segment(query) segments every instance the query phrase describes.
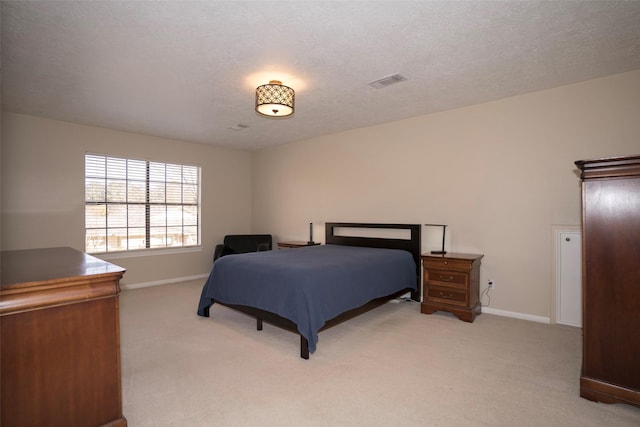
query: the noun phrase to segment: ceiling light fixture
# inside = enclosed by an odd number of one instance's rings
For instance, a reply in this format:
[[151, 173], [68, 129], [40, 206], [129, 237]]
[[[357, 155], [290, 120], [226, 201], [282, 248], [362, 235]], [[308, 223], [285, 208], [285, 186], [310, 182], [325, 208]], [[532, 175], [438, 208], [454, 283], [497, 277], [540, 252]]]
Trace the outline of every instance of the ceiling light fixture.
[[285, 86], [278, 80], [271, 80], [269, 84], [261, 85], [256, 88], [256, 94], [255, 109], [259, 114], [270, 117], [284, 117], [292, 115], [294, 111], [295, 92], [292, 88]]

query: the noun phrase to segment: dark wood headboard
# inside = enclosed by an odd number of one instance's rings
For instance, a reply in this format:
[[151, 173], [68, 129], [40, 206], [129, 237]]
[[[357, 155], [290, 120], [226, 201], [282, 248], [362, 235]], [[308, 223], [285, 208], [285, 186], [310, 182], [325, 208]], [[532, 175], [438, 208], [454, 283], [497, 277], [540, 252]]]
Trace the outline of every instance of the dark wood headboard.
[[[417, 224], [389, 224], [367, 223], [327, 222], [325, 225], [325, 243], [341, 245], [396, 249], [400, 249], [408, 251], [411, 253], [416, 265], [417, 283], [417, 290], [411, 293], [411, 299], [419, 302], [421, 298], [421, 225]], [[366, 237], [342, 235], [336, 235], [335, 231], [339, 228], [362, 229], [373, 229], [408, 230], [410, 233], [410, 239], [392, 237], [388, 238], [384, 237]]]

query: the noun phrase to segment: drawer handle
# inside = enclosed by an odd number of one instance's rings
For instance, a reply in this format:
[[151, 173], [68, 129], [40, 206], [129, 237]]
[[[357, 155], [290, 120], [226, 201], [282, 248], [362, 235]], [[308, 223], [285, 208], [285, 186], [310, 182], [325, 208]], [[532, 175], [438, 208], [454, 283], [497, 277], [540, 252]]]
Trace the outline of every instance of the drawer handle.
[[453, 298], [453, 293], [449, 293], [448, 295], [445, 295], [445, 293], [441, 291], [440, 292], [440, 297], [444, 298], [448, 298], [449, 299]]
[[451, 281], [455, 278], [452, 276], [446, 276], [440, 275], [439, 278], [439, 280], [446, 281]]

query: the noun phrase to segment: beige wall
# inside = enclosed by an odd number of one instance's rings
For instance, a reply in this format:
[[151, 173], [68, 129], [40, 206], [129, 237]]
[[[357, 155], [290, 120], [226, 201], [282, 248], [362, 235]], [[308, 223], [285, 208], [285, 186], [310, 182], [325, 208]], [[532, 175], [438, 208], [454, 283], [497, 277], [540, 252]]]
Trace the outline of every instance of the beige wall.
[[[552, 254], [552, 224], [580, 225], [580, 189], [574, 161], [579, 159], [640, 154], [640, 70], [614, 76], [469, 107], [351, 131], [263, 150], [253, 154], [253, 229], [271, 230], [276, 240], [308, 238], [308, 222], [317, 223], [315, 235], [320, 238], [325, 221], [428, 223], [448, 223], [447, 251], [484, 253], [481, 271], [482, 288], [490, 278], [497, 283], [490, 302], [493, 309], [543, 318], [551, 317], [550, 301]], [[423, 251], [433, 250], [433, 230], [423, 229]]]
[[128, 269], [122, 284], [137, 284], [170, 280], [174, 278], [190, 277], [209, 273], [214, 244], [220, 242], [225, 234], [250, 232], [251, 219], [251, 153], [93, 127], [83, 126], [31, 116], [2, 112], [2, 249], [7, 250], [43, 247], [68, 246], [84, 251], [84, 156], [86, 152], [103, 153], [108, 155], [202, 165], [202, 252], [117, 259], [110, 261]]
[[[557, 224], [580, 224], [579, 182], [573, 162], [578, 159], [640, 154], [640, 70], [605, 78], [460, 109], [327, 136], [250, 153], [2, 112], [1, 235], [3, 250], [66, 245], [82, 250], [84, 241], [83, 162], [85, 151], [171, 162], [195, 163], [203, 166], [202, 227], [203, 252], [119, 259], [112, 261], [128, 269], [123, 284], [158, 282], [208, 273], [214, 244], [227, 233], [271, 232], [276, 240], [308, 238], [308, 222], [315, 222], [315, 240], [322, 240], [324, 221], [448, 223], [447, 251], [485, 253], [481, 271], [483, 287], [489, 277], [497, 283], [490, 302], [493, 309], [550, 318], [551, 267], [552, 263], [551, 227]], [[427, 251], [438, 245], [438, 237], [424, 228], [423, 249]]]

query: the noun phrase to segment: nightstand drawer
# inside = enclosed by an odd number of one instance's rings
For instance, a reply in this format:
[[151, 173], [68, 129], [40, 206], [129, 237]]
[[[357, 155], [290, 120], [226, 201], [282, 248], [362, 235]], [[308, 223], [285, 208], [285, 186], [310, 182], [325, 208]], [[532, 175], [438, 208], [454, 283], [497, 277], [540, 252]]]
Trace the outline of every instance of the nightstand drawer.
[[437, 284], [447, 286], [452, 286], [460, 288], [465, 289], [468, 281], [468, 274], [464, 273], [460, 273], [452, 271], [436, 270], [426, 270], [425, 272], [424, 279], [425, 283]]
[[434, 269], [447, 270], [470, 271], [473, 263], [467, 260], [462, 260], [442, 258], [433, 258], [431, 259], [424, 259], [423, 264], [424, 268], [429, 269]]
[[427, 290], [427, 295], [430, 300], [444, 303], [463, 306], [467, 306], [467, 292], [444, 287], [429, 286]]

